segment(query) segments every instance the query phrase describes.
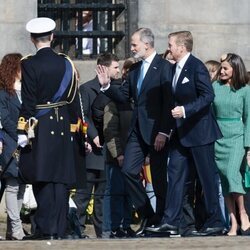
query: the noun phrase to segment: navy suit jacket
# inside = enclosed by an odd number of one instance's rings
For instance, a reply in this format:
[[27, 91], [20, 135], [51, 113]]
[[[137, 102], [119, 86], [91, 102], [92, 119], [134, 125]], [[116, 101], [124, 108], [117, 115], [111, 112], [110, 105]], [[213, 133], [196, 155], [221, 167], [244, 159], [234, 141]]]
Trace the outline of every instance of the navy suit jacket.
[[171, 112], [170, 114], [171, 93], [172, 65], [167, 61], [163, 59], [158, 55], [156, 55], [151, 63], [142, 83], [141, 89], [139, 95], [137, 89], [137, 82], [140, 74], [140, 70], [142, 62], [135, 63], [131, 68], [127, 80], [119, 89], [112, 86], [105, 92], [106, 94], [116, 101], [125, 102], [132, 98], [134, 102], [134, 108], [131, 125], [129, 131], [129, 135], [137, 124], [138, 124], [140, 132], [144, 141], [149, 145], [153, 145], [156, 135], [161, 132], [169, 134], [171, 127]]
[[214, 98], [214, 94], [208, 71], [203, 63], [198, 59], [192, 55], [190, 55], [185, 64], [179, 76], [174, 94], [174, 98], [175, 106], [184, 106], [185, 110], [186, 118], [176, 119], [177, 132], [182, 145], [186, 147], [191, 147], [209, 144], [222, 137], [221, 133], [211, 109], [211, 104]]

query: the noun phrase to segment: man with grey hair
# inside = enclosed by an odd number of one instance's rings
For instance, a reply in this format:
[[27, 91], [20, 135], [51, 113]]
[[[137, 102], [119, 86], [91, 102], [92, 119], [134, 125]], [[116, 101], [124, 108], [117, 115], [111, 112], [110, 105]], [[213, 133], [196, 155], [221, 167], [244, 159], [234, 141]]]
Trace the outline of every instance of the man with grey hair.
[[[119, 89], [112, 87], [106, 67], [100, 65], [97, 69], [97, 73], [104, 93], [116, 101], [124, 102], [131, 98], [134, 100], [134, 109], [124, 156], [124, 160], [122, 170], [125, 175], [127, 185], [127, 189], [133, 204], [139, 214], [143, 219], [141, 226], [137, 232], [137, 236], [143, 233], [146, 225], [159, 223], [162, 218], [165, 204], [166, 184], [167, 144], [169, 134], [171, 130], [170, 121], [171, 117], [170, 106], [172, 67], [170, 63], [157, 55], [154, 46], [154, 36], [151, 30], [147, 28], [140, 28], [134, 32], [131, 38], [131, 50], [135, 58], [142, 59], [131, 67], [127, 80]], [[156, 200], [156, 212], [152, 208], [141, 181], [140, 174], [145, 158], [149, 153], [152, 179]]]

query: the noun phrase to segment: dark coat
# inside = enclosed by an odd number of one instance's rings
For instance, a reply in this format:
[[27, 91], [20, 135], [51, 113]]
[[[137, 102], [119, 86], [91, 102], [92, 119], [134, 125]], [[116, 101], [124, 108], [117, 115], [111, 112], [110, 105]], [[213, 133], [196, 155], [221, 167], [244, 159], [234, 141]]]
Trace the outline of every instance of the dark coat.
[[[2, 127], [2, 133], [4, 145], [3, 146], [2, 161], [3, 159], [3, 167], [7, 169], [3, 177], [18, 177], [18, 165], [16, 159], [14, 158], [10, 161], [13, 153], [17, 147], [17, 123], [20, 110], [21, 104], [16, 94], [12, 95], [8, 94], [5, 90], [0, 90], [0, 110]], [[8, 166], [5, 164], [9, 163]]]
[[176, 119], [177, 132], [182, 145], [186, 147], [191, 147], [209, 144], [222, 137], [220, 130], [213, 114], [211, 104], [214, 98], [214, 93], [207, 69], [203, 63], [198, 59], [191, 55], [190, 55], [184, 66], [178, 79], [174, 95], [175, 106], [184, 106], [186, 117], [185, 119]]
[[[32, 141], [32, 145], [26, 147], [21, 151], [20, 164], [21, 175], [28, 183], [45, 182], [62, 183], [72, 185], [76, 183], [76, 170], [73, 134], [70, 131], [70, 124], [77, 124], [77, 103], [77, 94], [71, 104], [66, 105], [56, 108], [52, 108], [45, 114], [38, 118], [38, 124], [35, 130], [35, 137]], [[65, 60], [64, 56], [59, 55], [50, 48], [41, 49], [33, 56], [23, 60], [21, 65], [23, 81], [22, 86], [22, 105], [20, 115], [26, 120], [32, 117], [36, 117], [38, 111], [35, 105], [45, 104], [51, 101], [53, 97], [59, 88], [65, 72]], [[71, 93], [75, 93], [76, 83], [69, 85], [65, 91], [61, 96], [59, 101], [64, 101], [68, 100], [68, 95], [71, 89]]]
[[104, 93], [110, 96], [114, 101], [127, 102], [131, 97], [134, 101], [134, 108], [132, 120], [129, 132], [129, 135], [138, 122], [138, 124], [143, 140], [149, 145], [153, 145], [158, 132], [169, 134], [172, 125], [171, 123], [172, 119], [171, 112], [171, 99], [172, 101], [171, 93], [172, 65], [167, 61], [163, 59], [158, 55], [156, 55], [153, 60], [144, 78], [139, 95], [138, 96], [137, 85], [138, 79], [140, 74], [141, 62], [133, 64], [130, 69], [127, 81], [118, 89], [112, 86]]
[[88, 124], [88, 128], [87, 133], [89, 140], [90, 143], [92, 147], [92, 152], [86, 155], [86, 168], [89, 169], [104, 170], [104, 158], [103, 149], [97, 148], [95, 144], [93, 143], [93, 139], [98, 135], [101, 143], [103, 142], [102, 133], [98, 132], [102, 130], [102, 128], [98, 131], [97, 127], [93, 120], [92, 105], [95, 99], [98, 95], [100, 92], [100, 85], [97, 77], [95, 77], [95, 78], [85, 83], [80, 86], [80, 92], [82, 99], [83, 106], [85, 117], [85, 119]]
[[132, 104], [128, 102], [129, 103], [116, 103], [111, 101], [105, 106], [104, 111], [104, 129], [103, 127], [105, 142], [107, 146], [106, 155], [106, 162], [114, 164], [114, 165], [118, 165], [117, 156], [124, 155], [125, 147], [127, 142], [128, 136], [128, 131], [131, 121], [133, 109], [132, 108]]

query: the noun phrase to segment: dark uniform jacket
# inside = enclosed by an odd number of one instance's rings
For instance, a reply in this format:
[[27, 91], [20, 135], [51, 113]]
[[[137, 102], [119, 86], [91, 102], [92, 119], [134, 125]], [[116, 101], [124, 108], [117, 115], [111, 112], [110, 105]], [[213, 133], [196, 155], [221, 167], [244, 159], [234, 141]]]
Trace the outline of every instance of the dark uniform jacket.
[[38, 117], [37, 116], [38, 112], [36, 105], [46, 104], [51, 103], [60, 86], [66, 70], [66, 57], [56, 54], [51, 48], [47, 47], [37, 51], [36, 55], [24, 59], [21, 64], [22, 74], [22, 104], [19, 121], [21, 117], [26, 121], [31, 117], [37, 117], [39, 122], [35, 129], [35, 138], [31, 140], [32, 144], [21, 150], [20, 165], [21, 175], [24, 180], [29, 183], [40, 182], [52, 182], [57, 183], [72, 184], [76, 182], [74, 144], [73, 135], [70, 131], [70, 124], [77, 124], [77, 95], [74, 97], [77, 87], [75, 81], [71, 81], [74, 76], [74, 72], [71, 65], [72, 74], [68, 81], [68, 86], [61, 96], [58, 101], [65, 101], [73, 98], [73, 103], [54, 108], [50, 108], [47, 113]]

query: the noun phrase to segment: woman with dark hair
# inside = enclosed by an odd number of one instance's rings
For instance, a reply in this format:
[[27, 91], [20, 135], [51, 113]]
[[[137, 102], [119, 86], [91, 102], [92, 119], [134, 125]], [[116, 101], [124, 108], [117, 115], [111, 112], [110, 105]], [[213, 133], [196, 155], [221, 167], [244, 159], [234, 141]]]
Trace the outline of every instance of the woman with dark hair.
[[246, 166], [246, 157], [250, 152], [250, 116], [249, 112], [250, 108], [250, 87], [248, 84], [248, 78], [245, 66], [240, 56], [232, 53], [229, 53], [221, 57], [221, 65], [218, 74], [218, 80], [213, 83], [215, 97], [213, 105], [217, 121], [224, 137], [218, 140], [215, 145], [215, 156], [221, 180], [223, 193], [230, 217], [231, 225], [230, 231], [228, 233], [229, 236], [237, 235], [237, 228], [238, 226], [235, 206], [237, 205], [238, 209], [242, 234], [250, 234], [250, 225], [248, 216], [245, 209], [243, 196], [246, 192], [243, 182], [242, 171]]
[[20, 64], [22, 55], [18, 53], [11, 53], [13, 54], [8, 54], [3, 57], [0, 67], [0, 110], [4, 145], [3, 146], [3, 151], [2, 155], [5, 167], [7, 169], [3, 176], [6, 185], [5, 194], [5, 198], [7, 214], [7, 226], [6, 239], [13, 240], [22, 240], [24, 233], [20, 217], [20, 213], [25, 187], [25, 185], [19, 183], [18, 174], [18, 167], [17, 160], [12, 155], [17, 147], [17, 125], [19, 113], [21, 105], [21, 71]]

